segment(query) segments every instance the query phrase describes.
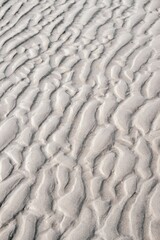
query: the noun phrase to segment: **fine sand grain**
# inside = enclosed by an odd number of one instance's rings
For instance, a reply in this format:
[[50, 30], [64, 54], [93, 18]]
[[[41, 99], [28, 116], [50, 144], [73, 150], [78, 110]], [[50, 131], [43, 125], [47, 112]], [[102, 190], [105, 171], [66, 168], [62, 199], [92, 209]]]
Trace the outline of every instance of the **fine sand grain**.
[[0, 240], [160, 240], [160, 0], [0, 0]]

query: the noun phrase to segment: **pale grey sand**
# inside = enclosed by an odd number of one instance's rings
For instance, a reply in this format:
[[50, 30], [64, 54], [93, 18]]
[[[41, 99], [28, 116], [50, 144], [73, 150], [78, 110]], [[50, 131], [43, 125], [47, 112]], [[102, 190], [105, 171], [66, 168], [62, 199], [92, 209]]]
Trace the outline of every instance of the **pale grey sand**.
[[0, 240], [160, 240], [160, 235], [160, 0], [0, 0]]

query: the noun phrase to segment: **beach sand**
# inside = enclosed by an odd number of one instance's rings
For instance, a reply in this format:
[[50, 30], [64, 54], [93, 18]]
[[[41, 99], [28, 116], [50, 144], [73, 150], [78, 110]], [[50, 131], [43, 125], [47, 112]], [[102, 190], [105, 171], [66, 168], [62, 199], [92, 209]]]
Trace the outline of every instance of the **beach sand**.
[[0, 0], [0, 7], [0, 240], [160, 240], [160, 235], [160, 0]]

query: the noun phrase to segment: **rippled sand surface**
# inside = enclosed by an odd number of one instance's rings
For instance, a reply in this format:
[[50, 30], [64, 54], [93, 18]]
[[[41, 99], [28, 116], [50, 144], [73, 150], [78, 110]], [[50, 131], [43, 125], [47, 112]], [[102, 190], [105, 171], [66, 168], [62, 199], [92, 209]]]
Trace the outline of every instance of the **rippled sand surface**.
[[160, 0], [0, 0], [0, 240], [160, 240], [160, 235]]

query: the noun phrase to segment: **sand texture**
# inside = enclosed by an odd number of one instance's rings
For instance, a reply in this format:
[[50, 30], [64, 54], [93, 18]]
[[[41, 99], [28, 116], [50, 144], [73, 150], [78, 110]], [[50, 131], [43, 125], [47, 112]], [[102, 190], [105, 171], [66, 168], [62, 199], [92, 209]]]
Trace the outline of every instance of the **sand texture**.
[[160, 0], [0, 0], [0, 240], [160, 240]]

